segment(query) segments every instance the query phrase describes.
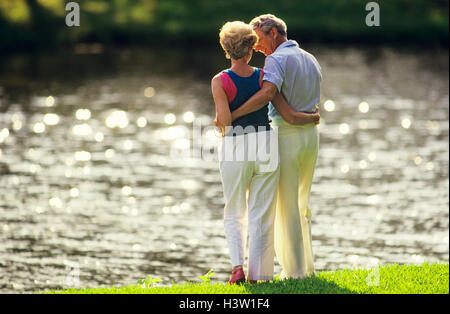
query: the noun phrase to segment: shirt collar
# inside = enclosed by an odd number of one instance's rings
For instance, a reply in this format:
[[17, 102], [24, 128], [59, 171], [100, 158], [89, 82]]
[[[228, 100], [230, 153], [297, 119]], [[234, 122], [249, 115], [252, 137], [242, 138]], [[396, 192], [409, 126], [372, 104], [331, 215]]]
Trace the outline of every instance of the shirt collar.
[[286, 41], [276, 48], [278, 49], [274, 50], [277, 51], [279, 49], [281, 49], [285, 47], [291, 47], [295, 46], [299, 47], [299, 44], [294, 40], [288, 40]]

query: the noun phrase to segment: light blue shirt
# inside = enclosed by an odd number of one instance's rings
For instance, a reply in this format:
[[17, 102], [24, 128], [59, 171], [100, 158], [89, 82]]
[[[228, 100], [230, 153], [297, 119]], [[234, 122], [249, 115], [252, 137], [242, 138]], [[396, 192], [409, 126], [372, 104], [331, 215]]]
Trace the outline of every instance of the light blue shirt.
[[[263, 81], [268, 81], [276, 85], [279, 92], [283, 94], [289, 104], [295, 111], [314, 112], [320, 100], [320, 84], [322, 80], [321, 68], [314, 56], [299, 47], [298, 43], [292, 40], [288, 40], [279, 46], [271, 55], [267, 56], [265, 60]], [[281, 118], [274, 107], [270, 102], [269, 107], [269, 116], [275, 118]]]

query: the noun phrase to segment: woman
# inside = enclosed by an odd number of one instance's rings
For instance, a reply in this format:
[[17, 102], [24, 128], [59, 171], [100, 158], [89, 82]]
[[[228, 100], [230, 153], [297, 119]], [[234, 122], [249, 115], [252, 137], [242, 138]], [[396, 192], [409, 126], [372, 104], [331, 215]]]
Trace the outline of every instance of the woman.
[[[269, 123], [267, 106], [239, 118], [231, 123], [231, 112], [239, 107], [261, 88], [263, 74], [261, 69], [249, 66], [257, 36], [250, 25], [238, 21], [226, 23], [221, 29], [219, 36], [221, 45], [225, 52], [227, 58], [231, 59], [231, 68], [221, 72], [214, 77], [211, 83], [212, 93], [216, 107], [216, 118], [214, 123], [221, 131], [223, 138], [220, 149], [220, 171], [225, 198], [224, 219], [225, 232], [228, 243], [232, 266], [230, 284], [245, 282], [244, 264], [247, 235], [249, 240], [247, 280], [252, 283], [261, 280], [272, 280], [274, 263], [274, 224], [276, 197], [279, 174], [277, 138]], [[285, 110], [286, 114], [295, 115], [298, 122], [303, 117], [302, 113]], [[269, 167], [266, 160], [260, 157], [266, 154], [269, 147]], [[311, 115], [304, 114], [306, 124], [311, 122]], [[250, 147], [256, 147], [252, 155]]]

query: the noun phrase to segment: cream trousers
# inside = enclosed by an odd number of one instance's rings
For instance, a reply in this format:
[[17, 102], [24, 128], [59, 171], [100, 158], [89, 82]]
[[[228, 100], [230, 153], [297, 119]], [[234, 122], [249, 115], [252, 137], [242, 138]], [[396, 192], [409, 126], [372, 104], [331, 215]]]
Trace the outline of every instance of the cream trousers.
[[282, 121], [274, 120], [274, 124], [278, 127], [278, 137], [280, 160], [280, 177], [279, 181], [275, 225], [275, 249], [277, 258], [282, 268], [281, 278], [303, 278], [314, 273], [314, 267], [311, 234], [311, 212], [309, 206], [310, 191], [318, 153], [319, 141], [319, 133], [315, 124], [310, 124], [302, 126], [292, 126]]
[[[247, 280], [272, 280], [274, 269], [274, 224], [276, 208], [276, 194], [279, 176], [279, 162], [277, 136], [274, 130], [230, 137], [225, 137], [219, 147], [220, 172], [222, 180], [225, 201], [224, 216], [224, 225], [232, 266], [244, 265], [248, 234], [248, 257]], [[248, 154], [251, 141], [256, 139], [257, 143], [255, 152]], [[271, 161], [260, 156], [266, 156], [270, 150]], [[239, 156], [231, 159], [224, 156]], [[243, 160], [241, 156], [250, 156]]]

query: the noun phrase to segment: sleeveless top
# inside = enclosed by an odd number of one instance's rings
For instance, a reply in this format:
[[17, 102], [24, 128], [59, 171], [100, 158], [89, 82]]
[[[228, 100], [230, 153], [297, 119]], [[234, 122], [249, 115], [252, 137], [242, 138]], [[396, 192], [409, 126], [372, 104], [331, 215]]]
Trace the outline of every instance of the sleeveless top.
[[[256, 67], [252, 75], [248, 77], [241, 77], [229, 69], [222, 71], [220, 75], [221, 81], [229, 102], [230, 111], [234, 111], [242, 105], [257, 92], [261, 89], [260, 78], [262, 70]], [[270, 130], [270, 121], [268, 115], [268, 104], [256, 111], [250, 113], [239, 118], [232, 122], [233, 130], [232, 135], [247, 134], [245, 133]], [[242, 129], [234, 127], [242, 127]], [[239, 130], [243, 129], [243, 133]]]

